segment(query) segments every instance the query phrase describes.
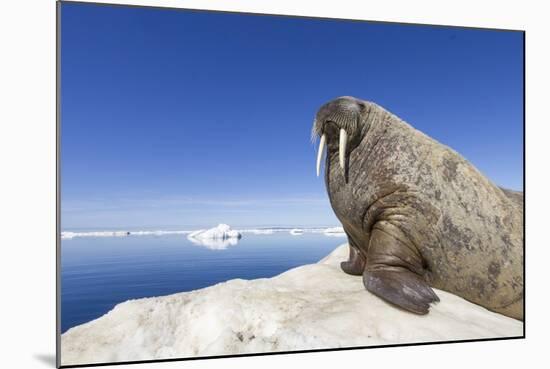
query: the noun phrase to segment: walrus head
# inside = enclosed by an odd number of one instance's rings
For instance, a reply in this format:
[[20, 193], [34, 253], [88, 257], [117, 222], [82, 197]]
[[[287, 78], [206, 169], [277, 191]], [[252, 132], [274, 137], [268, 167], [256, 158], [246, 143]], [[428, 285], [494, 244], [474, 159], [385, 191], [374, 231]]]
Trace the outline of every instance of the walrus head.
[[367, 106], [364, 101], [358, 99], [350, 96], [344, 96], [335, 99], [323, 105], [317, 112], [312, 131], [312, 135], [313, 139], [320, 137], [320, 141], [316, 166], [317, 172], [317, 176], [319, 176], [322, 157], [325, 145], [329, 148], [327, 155], [338, 152], [340, 168], [345, 169], [347, 156], [351, 150], [358, 145], [367, 127], [365, 127]]

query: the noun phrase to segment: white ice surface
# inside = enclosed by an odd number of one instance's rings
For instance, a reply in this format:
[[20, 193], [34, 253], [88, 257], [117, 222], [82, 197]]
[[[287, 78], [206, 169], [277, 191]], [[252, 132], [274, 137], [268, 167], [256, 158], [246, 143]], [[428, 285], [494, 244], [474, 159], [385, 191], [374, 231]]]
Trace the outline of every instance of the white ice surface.
[[64, 365], [169, 358], [344, 347], [518, 336], [522, 335], [523, 323], [519, 321], [494, 313], [447, 292], [435, 290], [442, 301], [432, 307], [428, 315], [420, 316], [395, 308], [365, 290], [360, 276], [347, 275], [339, 268], [339, 263], [347, 258], [347, 245], [342, 245], [317, 264], [301, 266], [269, 279], [244, 280], [235, 279], [203, 289], [160, 297], [132, 300], [119, 304], [107, 314], [95, 320], [68, 330], [61, 338], [61, 360]]

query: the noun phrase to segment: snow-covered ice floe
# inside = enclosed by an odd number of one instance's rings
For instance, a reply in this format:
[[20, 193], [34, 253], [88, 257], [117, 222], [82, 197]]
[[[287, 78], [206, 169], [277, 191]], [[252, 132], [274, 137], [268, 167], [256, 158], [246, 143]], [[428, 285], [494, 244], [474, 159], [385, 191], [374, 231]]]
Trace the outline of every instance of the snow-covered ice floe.
[[61, 336], [61, 359], [63, 365], [174, 358], [347, 347], [521, 336], [523, 332], [523, 323], [488, 310], [447, 292], [435, 290], [442, 301], [432, 306], [428, 315], [419, 316], [394, 307], [365, 290], [361, 277], [345, 274], [338, 265], [348, 257], [348, 245], [342, 245], [318, 263], [294, 268], [273, 278], [250, 280], [235, 279], [203, 289], [160, 297], [132, 300], [119, 304], [107, 314], [95, 320], [70, 329]]
[[188, 234], [187, 238], [195, 244], [212, 249], [222, 250], [230, 246], [236, 245], [242, 236], [240, 232], [231, 229], [230, 225], [224, 224], [220, 224], [213, 228], [205, 230], [198, 230]]

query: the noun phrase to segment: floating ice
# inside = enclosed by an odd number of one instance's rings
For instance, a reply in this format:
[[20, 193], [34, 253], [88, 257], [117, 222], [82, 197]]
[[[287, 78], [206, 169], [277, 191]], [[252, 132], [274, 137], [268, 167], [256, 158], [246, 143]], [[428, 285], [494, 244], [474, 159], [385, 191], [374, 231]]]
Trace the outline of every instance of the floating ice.
[[276, 231], [279, 231], [275, 229], [261, 228], [259, 229], [247, 229], [237, 230], [241, 233], [248, 233], [260, 235], [263, 234], [272, 234]]
[[81, 232], [61, 231], [61, 239], [71, 239], [77, 237], [116, 237], [135, 236], [139, 236], [154, 235], [159, 236], [175, 234], [187, 234], [193, 231], [174, 231], [157, 230], [153, 231], [103, 231]]
[[183, 231], [185, 230], [173, 231], [157, 230], [155, 231], [133, 231], [128, 233], [133, 236], [145, 236], [150, 235], [161, 236], [165, 235], [184, 234], [188, 234], [192, 232], [193, 231]]
[[343, 227], [332, 227], [324, 230], [323, 232], [326, 236], [335, 237], [345, 237], [346, 235], [344, 230]]
[[189, 239], [193, 238], [194, 239], [227, 239], [234, 238], [239, 239], [243, 236], [238, 231], [232, 230], [230, 226], [226, 224], [219, 224], [218, 226], [205, 230], [203, 229], [191, 232], [188, 236]]
[[296, 236], [302, 235], [304, 232], [304, 230], [302, 229], [294, 228], [289, 231], [290, 234]]
[[130, 235], [130, 231], [100, 231], [96, 232], [62, 232], [61, 234], [61, 238], [64, 239], [70, 239], [76, 237], [122, 237]]
[[[102, 231], [80, 232], [65, 231], [61, 232], [61, 239], [70, 239], [78, 237], [113, 237], [136, 236], [148, 236], [152, 235], [157, 236], [181, 234], [188, 235], [193, 238], [204, 238], [200, 234], [206, 232], [205, 237], [210, 239], [223, 238], [218, 236], [212, 238], [212, 235], [219, 234], [223, 234], [223, 230], [218, 229], [220, 226], [225, 227], [230, 227], [225, 224], [221, 224], [213, 229], [187, 230], [149, 230], [127, 231]], [[293, 235], [299, 235], [305, 233], [323, 234], [327, 236], [341, 237], [346, 236], [342, 227], [306, 227], [302, 228], [288, 227], [277, 227], [275, 228], [249, 228], [234, 230], [229, 229], [230, 233], [226, 234], [226, 238], [234, 238], [233, 234], [241, 234], [270, 235], [270, 234], [287, 232]]]
[[235, 230], [232, 230], [228, 224], [220, 224], [213, 228], [205, 230], [204, 229], [191, 232], [187, 237], [192, 243], [212, 249], [219, 250], [225, 249], [230, 246], [236, 245], [242, 236], [240, 232]]

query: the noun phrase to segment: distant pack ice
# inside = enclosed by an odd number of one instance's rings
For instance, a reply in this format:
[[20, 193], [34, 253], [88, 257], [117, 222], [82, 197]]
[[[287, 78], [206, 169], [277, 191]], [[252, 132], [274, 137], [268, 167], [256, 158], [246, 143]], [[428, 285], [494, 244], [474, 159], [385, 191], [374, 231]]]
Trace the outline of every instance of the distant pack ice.
[[138, 236], [155, 236], [178, 235], [188, 235], [190, 240], [195, 243], [198, 240], [238, 240], [243, 234], [264, 235], [270, 235], [278, 233], [289, 233], [292, 235], [301, 235], [305, 233], [312, 234], [322, 234], [333, 237], [345, 237], [344, 229], [340, 226], [334, 227], [327, 226], [319, 227], [299, 227], [253, 228], [246, 228], [235, 230], [231, 229], [227, 224], [221, 224], [216, 227], [210, 229], [188, 230], [128, 230], [106, 231], [89, 231], [85, 232], [61, 231], [61, 238], [65, 240], [82, 237], [115, 237]]

